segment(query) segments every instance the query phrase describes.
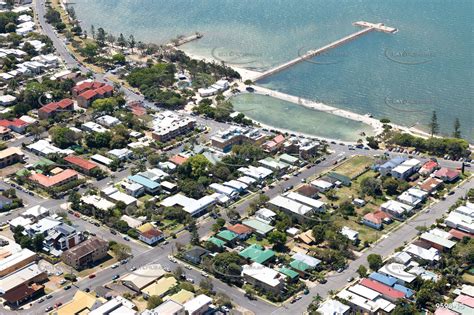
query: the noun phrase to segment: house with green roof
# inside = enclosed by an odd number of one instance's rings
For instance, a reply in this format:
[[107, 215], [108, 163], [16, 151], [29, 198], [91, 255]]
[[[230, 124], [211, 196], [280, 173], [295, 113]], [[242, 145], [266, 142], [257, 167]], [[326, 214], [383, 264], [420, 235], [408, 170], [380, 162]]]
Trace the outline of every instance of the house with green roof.
[[275, 259], [275, 252], [271, 250], [267, 249], [265, 249], [260, 245], [256, 244], [252, 244], [240, 252], [239, 251], [239, 255], [247, 259], [249, 259], [253, 262], [256, 262], [260, 264], [264, 264], [269, 262]]
[[259, 220], [255, 219], [247, 219], [242, 222], [242, 224], [250, 228], [255, 231], [258, 235], [264, 236], [274, 229], [274, 227]]
[[223, 230], [221, 231], [215, 235], [218, 238], [226, 242], [228, 246], [231, 245], [235, 244], [235, 242], [238, 238], [238, 235], [235, 233], [231, 231], [227, 230]]
[[213, 236], [211, 237], [207, 240], [207, 241], [213, 244], [219, 248], [220, 249], [221, 249], [225, 246], [226, 242], [220, 239]]
[[311, 269], [313, 269], [313, 268], [304, 262], [299, 260], [294, 260], [288, 265], [294, 270], [302, 277], [306, 276]]
[[283, 267], [278, 270], [278, 271], [283, 274], [287, 276], [289, 280], [294, 281], [298, 279], [299, 278], [299, 274], [295, 271], [291, 269], [284, 267]]

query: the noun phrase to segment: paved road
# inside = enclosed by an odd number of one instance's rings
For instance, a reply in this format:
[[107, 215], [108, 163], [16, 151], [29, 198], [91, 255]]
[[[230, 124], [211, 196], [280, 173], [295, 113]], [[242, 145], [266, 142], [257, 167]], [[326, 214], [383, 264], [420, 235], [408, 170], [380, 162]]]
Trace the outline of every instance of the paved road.
[[[300, 314], [305, 311], [313, 296], [319, 294], [324, 298], [330, 290], [337, 290], [344, 286], [348, 277], [356, 275], [356, 270], [360, 264], [365, 263], [367, 254], [376, 253], [386, 256], [390, 254], [405, 241], [410, 241], [417, 233], [415, 227], [425, 222], [428, 226], [444, 213], [450, 204], [454, 203], [467, 189], [473, 187], [472, 182], [469, 182], [444, 201], [432, 207], [429, 213], [424, 213], [395, 232], [390, 237], [385, 239], [372, 248], [365, 252], [363, 256], [351, 263], [348, 269], [341, 273], [329, 278], [328, 282], [324, 285], [318, 285], [311, 289], [311, 294], [305, 296], [295, 304], [289, 304], [279, 308], [259, 300], [251, 301], [244, 297], [240, 291], [217, 280], [213, 280], [215, 291], [223, 292], [230, 296], [235, 303], [258, 314], [268, 314], [272, 313], [283, 314]], [[134, 258], [127, 264], [115, 269], [108, 268], [101, 271], [92, 279], [83, 279], [76, 284], [78, 288], [94, 288], [110, 281], [114, 274], [125, 275], [133, 265], [137, 267], [151, 263], [159, 263], [164, 266], [175, 267], [167, 258], [176, 242], [185, 244], [189, 242], [189, 234], [186, 230], [180, 234], [177, 240], [171, 240], [168, 245], [157, 247], [144, 252], [134, 249]], [[296, 186], [301, 180], [319, 173], [332, 164], [344, 150], [349, 155], [347, 147], [336, 145], [330, 145], [335, 152], [327, 157], [326, 161], [309, 169], [304, 170], [300, 175], [293, 177], [289, 180], [266, 192], [269, 197], [273, 197], [290, 185]], [[84, 71], [89, 71], [81, 66], [69, 53], [62, 42], [57, 36], [50, 25], [44, 21], [44, 0], [36, 0], [35, 4], [39, 22], [43, 30], [52, 40], [56, 50], [70, 68], [78, 66]], [[76, 290], [72, 289], [68, 291], [58, 291], [53, 294], [53, 298], [42, 303], [40, 307], [20, 313], [43, 314], [44, 307], [53, 305], [59, 301], [63, 303], [71, 299]], [[208, 125], [212, 124], [213, 131], [225, 129], [228, 125], [198, 118], [199, 122]], [[202, 237], [210, 231], [213, 221], [209, 219], [199, 226], [199, 232]], [[127, 89], [121, 88], [129, 100], [143, 100], [142, 96], [138, 95]], [[202, 278], [199, 272], [192, 270], [186, 270], [186, 274], [198, 283]], [[40, 203], [49, 207], [57, 207], [65, 201], [57, 200], [48, 200]], [[101, 235], [108, 240], [116, 237], [101, 228], [96, 230], [96, 233], [106, 233]], [[366, 155], [380, 154], [380, 151], [355, 150], [352, 154], [360, 153]], [[242, 214], [248, 206], [248, 200], [235, 207]], [[97, 187], [104, 188], [109, 179], [105, 179], [96, 183]], [[86, 226], [83, 221], [80, 225], [90, 230], [97, 228], [93, 225]], [[124, 170], [118, 177], [124, 178], [129, 170]], [[96, 75], [96, 79], [103, 80], [104, 75]], [[18, 313], [20, 312], [8, 312], [3, 309], [2, 313]], [[152, 103], [144, 102], [152, 108]]]

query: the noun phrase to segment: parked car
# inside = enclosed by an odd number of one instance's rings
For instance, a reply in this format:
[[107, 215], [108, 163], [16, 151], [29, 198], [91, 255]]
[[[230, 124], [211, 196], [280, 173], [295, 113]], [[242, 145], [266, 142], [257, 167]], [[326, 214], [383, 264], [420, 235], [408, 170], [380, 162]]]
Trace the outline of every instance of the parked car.
[[64, 287], [64, 290], [69, 290], [71, 287], [71, 285], [68, 285]]
[[95, 274], [91, 274], [87, 277], [90, 279], [94, 278], [97, 276]]
[[113, 276], [112, 279], [113, 280], [117, 280], [120, 276], [117, 274]]
[[47, 313], [52, 311], [53, 309], [53, 307], [51, 306], [49, 306], [45, 308], [45, 312]]

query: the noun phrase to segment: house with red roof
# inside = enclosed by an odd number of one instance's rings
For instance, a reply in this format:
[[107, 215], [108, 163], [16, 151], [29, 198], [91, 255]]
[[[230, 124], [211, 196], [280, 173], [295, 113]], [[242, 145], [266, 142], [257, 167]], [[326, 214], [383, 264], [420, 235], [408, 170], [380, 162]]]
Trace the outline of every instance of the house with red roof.
[[72, 100], [68, 98], [67, 98], [57, 102], [53, 102], [46, 105], [45, 105], [38, 110], [38, 117], [41, 119], [47, 119], [53, 116], [57, 113], [63, 111], [72, 111], [74, 108], [74, 104]]
[[452, 228], [449, 232], [449, 234], [451, 234], [453, 238], [458, 239], [456, 240], [461, 240], [465, 237], [472, 238], [474, 238], [474, 234], [469, 233]]
[[427, 176], [434, 172], [438, 167], [438, 163], [432, 160], [428, 160], [421, 168], [420, 167], [419, 174], [423, 176]]
[[460, 175], [460, 171], [444, 167], [434, 172], [434, 176], [444, 181], [445, 182], [453, 182], [458, 179]]
[[283, 144], [285, 140], [285, 137], [282, 135], [280, 134], [276, 136], [273, 139], [266, 142], [262, 145], [262, 148], [267, 152], [273, 152], [278, 150]]
[[4, 119], [0, 120], [0, 126], [11, 129], [11, 130], [16, 132], [22, 134], [26, 131], [27, 126], [31, 125], [29, 123], [17, 118], [16, 118], [12, 120], [10, 120]]
[[78, 173], [71, 169], [66, 169], [55, 175], [51, 176], [47, 176], [43, 174], [37, 173], [30, 176], [29, 179], [34, 182], [38, 185], [43, 188], [49, 188], [58, 187], [68, 183], [74, 180], [78, 179]]
[[113, 94], [113, 87], [107, 84], [100, 82], [95, 81], [91, 82], [83, 82], [73, 87], [72, 91], [72, 95], [77, 98], [78, 106], [85, 108], [89, 107], [93, 101], [97, 99], [111, 97]]
[[444, 182], [440, 179], [432, 177], [429, 177], [419, 185], [420, 189], [426, 192], [431, 193], [437, 190], [443, 183]]
[[179, 155], [175, 155], [169, 158], [170, 163], [171, 162], [178, 166], [184, 164], [187, 160], [189, 158]]
[[160, 240], [164, 239], [164, 235], [162, 231], [159, 230], [150, 223], [146, 223], [136, 228], [139, 233], [138, 239], [142, 241], [149, 245], [153, 245], [160, 241]]
[[359, 283], [364, 286], [377, 292], [381, 294], [383, 298], [384, 298], [392, 302], [396, 302], [397, 300], [402, 299], [405, 297], [405, 293], [401, 291], [399, 291], [389, 286], [377, 281], [367, 278], [363, 278]]
[[383, 228], [383, 223], [391, 220], [391, 216], [384, 212], [379, 210], [372, 213], [368, 213], [364, 216], [362, 221], [363, 223], [364, 224], [368, 226], [379, 230]]
[[240, 223], [230, 226], [227, 227], [228, 230], [238, 235], [238, 237], [240, 240], [244, 240], [248, 238], [253, 232], [254, 231], [250, 228], [242, 224], [238, 224]]
[[65, 161], [77, 168], [82, 172], [86, 174], [90, 174], [90, 172], [94, 169], [98, 167], [98, 165], [97, 164], [90, 161], [77, 156], [71, 155], [68, 156], [64, 158], [64, 162]]

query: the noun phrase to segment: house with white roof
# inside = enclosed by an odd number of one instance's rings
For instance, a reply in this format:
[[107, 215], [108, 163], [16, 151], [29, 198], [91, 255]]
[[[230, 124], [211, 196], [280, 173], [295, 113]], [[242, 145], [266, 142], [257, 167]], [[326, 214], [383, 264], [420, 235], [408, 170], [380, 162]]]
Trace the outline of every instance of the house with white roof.
[[256, 210], [255, 217], [260, 221], [262, 221], [267, 224], [272, 224], [272, 223], [276, 218], [276, 213], [266, 208], [262, 208], [257, 211]]
[[234, 189], [240, 193], [244, 192], [248, 187], [248, 185], [244, 183], [237, 180], [229, 180], [231, 181], [224, 182], [223, 185]]
[[289, 192], [283, 195], [284, 196], [290, 199], [310, 207], [315, 211], [320, 212], [324, 212], [325, 210], [325, 203], [320, 201], [303, 195], [295, 192]]
[[472, 213], [469, 207], [464, 206], [460, 206], [454, 210], [449, 213], [448, 217], [444, 221], [447, 226], [453, 228], [469, 233], [474, 233], [474, 213]]
[[246, 281], [256, 287], [258, 287], [264, 290], [272, 292], [275, 294], [279, 294], [283, 288], [286, 278], [286, 276], [276, 271], [261, 264], [255, 262], [250, 265], [244, 265], [242, 269], [242, 275]]
[[127, 206], [136, 206], [137, 204], [137, 199], [127, 194], [120, 191], [116, 188], [114, 186], [110, 186], [103, 189], [102, 188], [101, 194], [104, 198], [114, 203], [121, 202], [122, 202]]
[[345, 236], [350, 240], [353, 242], [358, 242], [359, 240], [359, 232], [356, 231], [346, 226], [343, 226], [341, 230], [341, 234]]
[[327, 299], [329, 300], [326, 300], [321, 304], [317, 310], [318, 313], [322, 315], [346, 315], [350, 314], [350, 306], [346, 305], [342, 303], [337, 300], [331, 299]]
[[204, 314], [208, 311], [210, 306], [212, 303], [212, 298], [206, 295], [202, 294], [199, 295], [183, 304], [185, 311], [190, 315], [199, 315]]
[[412, 195], [407, 191], [406, 191], [397, 197], [397, 200], [407, 205], [414, 207], [418, 207], [422, 202], [422, 200]]
[[120, 149], [115, 149], [108, 151], [108, 155], [120, 160], [125, 160], [131, 157], [133, 153], [131, 150], [124, 148]]
[[426, 249], [417, 245], [413, 244], [409, 244], [405, 249], [404, 251], [410, 254], [415, 258], [423, 260], [431, 263], [439, 260], [440, 256], [439, 251], [435, 248], [431, 247], [430, 249]]
[[120, 124], [120, 120], [115, 117], [109, 115], [105, 115], [97, 118], [96, 121], [97, 123], [107, 128], [109, 128], [117, 125]]
[[238, 197], [239, 194], [238, 191], [233, 188], [216, 183], [213, 183], [208, 186], [217, 193], [223, 194], [233, 199]]
[[393, 200], [388, 200], [388, 201], [381, 204], [380, 209], [385, 212], [389, 214], [393, 217], [400, 220], [403, 220], [412, 212], [413, 208], [412, 206]]
[[160, 202], [161, 206], [167, 207], [171, 207], [178, 206], [182, 208], [182, 210], [188, 213], [193, 216], [197, 216], [210, 209], [216, 202], [216, 200], [210, 196], [205, 196], [199, 199], [190, 198], [180, 193], [179, 193], [165, 199]]
[[277, 195], [277, 196], [273, 198], [267, 203], [269, 208], [272, 209], [282, 211], [291, 216], [295, 217], [297, 220], [302, 221], [306, 220], [308, 216], [311, 216], [315, 211], [313, 208], [288, 198], [281, 195]]
[[318, 179], [311, 182], [310, 184], [321, 192], [325, 192], [329, 190], [335, 186], [331, 183], [324, 180], [322, 180]]
[[417, 276], [413, 274], [405, 271], [406, 267], [405, 265], [397, 263], [389, 263], [387, 264], [386, 264], [378, 270], [378, 272], [391, 277], [397, 278], [399, 283], [403, 285], [406, 283], [411, 283], [416, 277]]

